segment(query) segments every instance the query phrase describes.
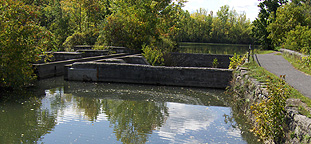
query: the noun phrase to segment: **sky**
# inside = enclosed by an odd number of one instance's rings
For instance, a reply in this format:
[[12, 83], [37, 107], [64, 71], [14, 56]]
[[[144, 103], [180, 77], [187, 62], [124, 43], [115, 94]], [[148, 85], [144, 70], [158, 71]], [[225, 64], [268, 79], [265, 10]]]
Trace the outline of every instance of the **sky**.
[[245, 12], [248, 19], [249, 18], [252, 22], [257, 17], [259, 10], [260, 9], [256, 6], [261, 2], [258, 0], [188, 0], [188, 1], [183, 8], [184, 10], [188, 10], [191, 13], [196, 12], [196, 10], [202, 8], [207, 9], [208, 13], [210, 11], [214, 11], [214, 15], [216, 15], [216, 13], [220, 8], [221, 6], [225, 5], [229, 5], [230, 9], [230, 10], [235, 9], [239, 14]]

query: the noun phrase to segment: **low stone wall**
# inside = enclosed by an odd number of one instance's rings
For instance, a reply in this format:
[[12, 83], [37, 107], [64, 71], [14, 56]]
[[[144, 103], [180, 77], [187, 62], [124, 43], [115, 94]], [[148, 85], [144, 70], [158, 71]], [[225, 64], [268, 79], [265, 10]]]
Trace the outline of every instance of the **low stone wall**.
[[188, 67], [212, 67], [214, 59], [218, 59], [218, 63], [217, 68], [222, 68], [226, 69], [228, 68], [230, 63], [230, 59], [229, 58], [233, 56], [231, 55], [222, 55], [204, 54], [197, 54], [179, 53], [170, 53], [165, 59], [165, 65], [169, 66]]
[[144, 84], [164, 85], [179, 86], [203, 87], [214, 88], [225, 88], [229, 86], [229, 82], [232, 77], [232, 70], [226, 69], [209, 68], [197, 67], [175, 67], [153, 66], [148, 65], [128, 64], [124, 64], [93, 62], [86, 62], [84, 63], [74, 63], [71, 68], [68, 69], [68, 75], [65, 77], [69, 80], [82, 81], [109, 82], [133, 83]]
[[[255, 126], [256, 120], [252, 113], [250, 106], [261, 101], [261, 100], [269, 95], [265, 87], [265, 83], [261, 83], [252, 78], [247, 75], [248, 71], [244, 68], [238, 68], [233, 75], [233, 79], [231, 85], [232, 90], [235, 92], [234, 99], [237, 106], [238, 111], [242, 111], [249, 119]], [[287, 132], [286, 143], [311, 143], [310, 135], [311, 137], [311, 119], [305, 116], [298, 113], [298, 107], [303, 105], [300, 100], [296, 99], [287, 99], [287, 105], [286, 110], [288, 114], [288, 118], [287, 123], [289, 132]], [[264, 142], [266, 143], [272, 143], [271, 142]]]
[[280, 51], [284, 54], [295, 57], [295, 58], [302, 59], [300, 58], [305, 57], [309, 55], [305, 55], [295, 51], [286, 49], [280, 49]]

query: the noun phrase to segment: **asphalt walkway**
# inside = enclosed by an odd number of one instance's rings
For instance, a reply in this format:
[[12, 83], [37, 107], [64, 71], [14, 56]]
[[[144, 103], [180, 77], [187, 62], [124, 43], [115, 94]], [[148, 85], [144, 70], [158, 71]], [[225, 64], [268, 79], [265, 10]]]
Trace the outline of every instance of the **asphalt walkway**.
[[277, 55], [277, 53], [273, 53], [269, 54], [259, 54], [255, 55], [255, 59], [257, 59], [257, 63], [262, 67], [274, 74], [278, 76], [282, 75], [286, 75], [285, 79], [288, 84], [296, 89], [305, 96], [311, 98], [311, 76], [308, 75], [296, 69], [286, 60], [281, 56], [283, 55]]

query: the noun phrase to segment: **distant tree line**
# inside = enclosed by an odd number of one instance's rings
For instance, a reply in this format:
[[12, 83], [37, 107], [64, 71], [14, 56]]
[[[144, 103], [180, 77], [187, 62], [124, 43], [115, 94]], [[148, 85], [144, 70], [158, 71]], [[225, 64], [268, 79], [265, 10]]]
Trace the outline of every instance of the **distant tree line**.
[[230, 10], [229, 6], [226, 5], [221, 7], [219, 11], [218, 10], [215, 17], [212, 11], [208, 12], [208, 11], [202, 8], [191, 14], [187, 11], [181, 11], [180, 16], [179, 14], [180, 19], [179, 24], [179, 30], [177, 34], [177, 41], [195, 42], [216, 43], [221, 43], [244, 44], [252, 44], [254, 40], [251, 34], [252, 26], [251, 22], [247, 18], [245, 13], [239, 14], [234, 10]]

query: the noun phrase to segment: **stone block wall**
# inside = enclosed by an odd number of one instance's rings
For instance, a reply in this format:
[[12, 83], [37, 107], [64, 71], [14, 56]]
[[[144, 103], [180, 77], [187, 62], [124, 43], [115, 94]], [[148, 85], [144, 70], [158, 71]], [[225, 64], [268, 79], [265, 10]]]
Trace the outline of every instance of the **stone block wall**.
[[88, 62], [84, 63], [74, 63], [70, 69], [68, 69], [68, 80], [85, 81], [110, 82], [134, 83], [143, 84], [165, 85], [178, 86], [204, 87], [213, 88], [219, 88], [223, 89], [229, 86], [229, 82], [232, 77], [232, 70], [226, 69], [209, 68], [197, 67], [175, 67], [153, 66], [146, 65], [128, 64], [102, 63], [98, 62]]
[[165, 65], [169, 66], [188, 67], [212, 67], [214, 59], [217, 59], [219, 64], [218, 63], [217, 68], [222, 68], [226, 69], [228, 68], [230, 63], [230, 59], [229, 58], [233, 56], [231, 55], [222, 55], [204, 54], [197, 54], [179, 53], [171, 53], [165, 57]]
[[102, 59], [106, 59], [116, 57], [125, 56], [129, 54], [112, 54], [114, 55], [109, 55], [90, 57], [75, 59], [73, 59], [61, 61], [52, 62], [37, 64], [33, 64], [34, 69], [35, 67], [35, 72], [39, 79], [52, 77], [56, 76], [60, 76], [64, 74], [65, 72], [65, 65], [72, 64], [76, 62], [82, 62], [93, 61]]

